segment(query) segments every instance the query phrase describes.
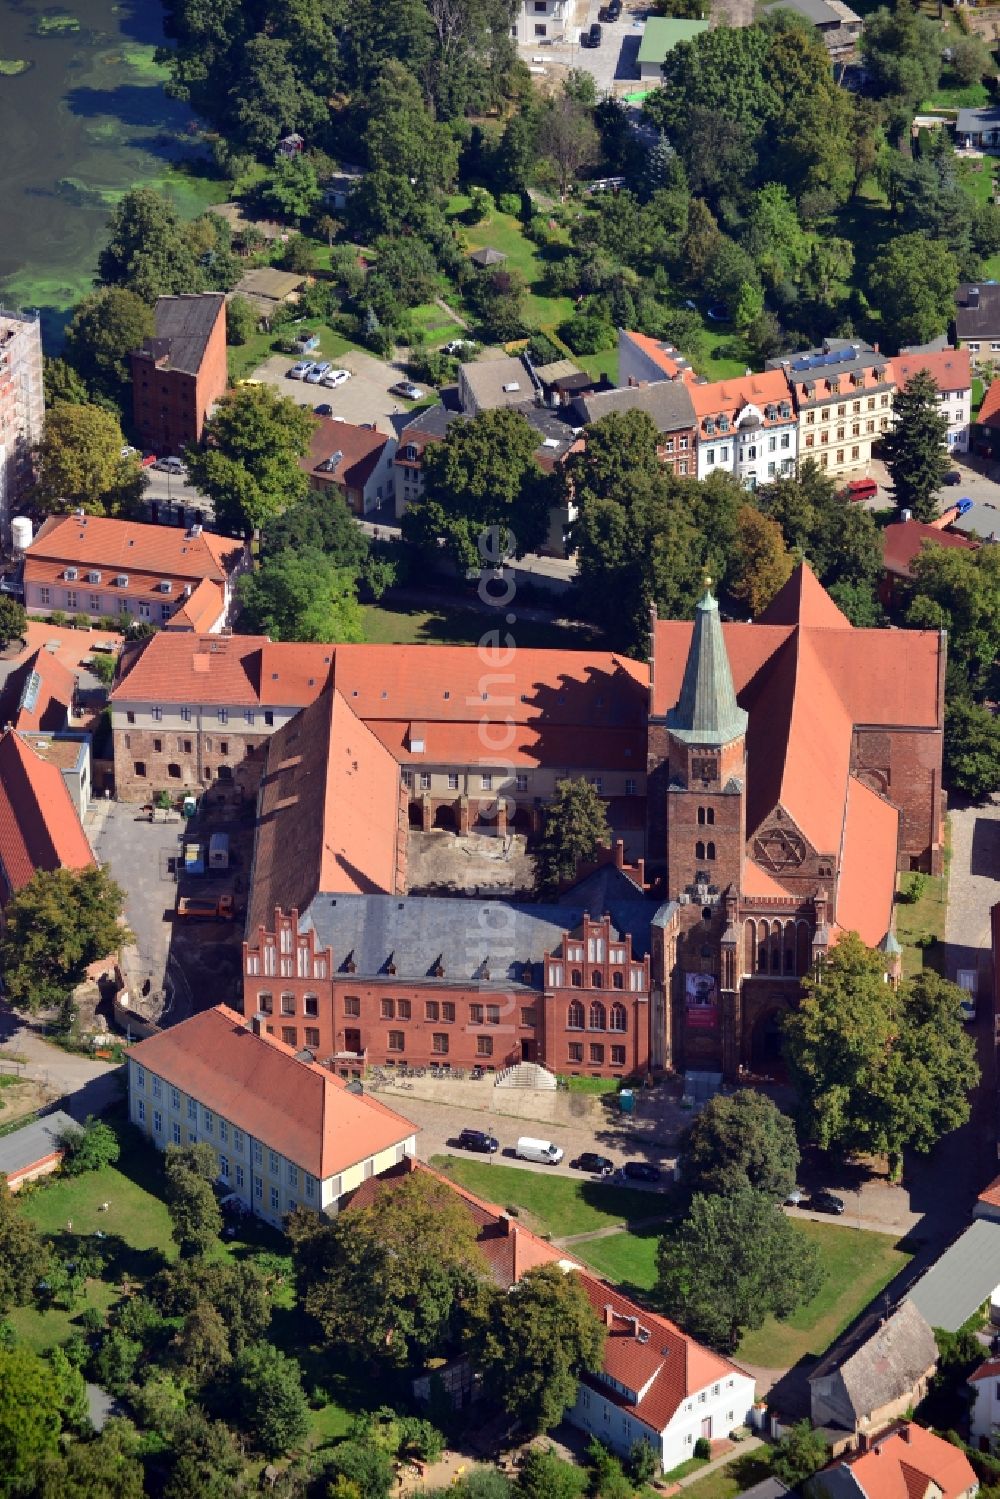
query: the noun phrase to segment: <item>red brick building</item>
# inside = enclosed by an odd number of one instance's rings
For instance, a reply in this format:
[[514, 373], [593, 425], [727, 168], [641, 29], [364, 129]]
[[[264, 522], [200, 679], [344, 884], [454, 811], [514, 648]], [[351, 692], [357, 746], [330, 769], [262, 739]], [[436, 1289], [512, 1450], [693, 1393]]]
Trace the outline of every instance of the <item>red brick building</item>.
[[225, 296], [220, 292], [159, 297], [155, 310], [155, 335], [130, 355], [133, 390], [133, 422], [142, 446], [165, 456], [200, 442], [206, 416], [227, 387]]

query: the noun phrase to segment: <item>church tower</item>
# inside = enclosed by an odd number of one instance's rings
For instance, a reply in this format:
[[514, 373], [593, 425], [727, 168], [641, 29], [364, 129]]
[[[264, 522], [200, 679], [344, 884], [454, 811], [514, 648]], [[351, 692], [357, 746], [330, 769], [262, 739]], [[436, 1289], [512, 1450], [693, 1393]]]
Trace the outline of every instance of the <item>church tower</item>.
[[746, 833], [745, 797], [747, 713], [738, 705], [716, 600], [708, 587], [698, 605], [678, 703], [666, 716], [668, 761], [666, 799], [667, 898], [675, 900], [685, 891], [698, 901], [700, 891], [710, 890], [713, 903], [725, 889], [740, 890]]

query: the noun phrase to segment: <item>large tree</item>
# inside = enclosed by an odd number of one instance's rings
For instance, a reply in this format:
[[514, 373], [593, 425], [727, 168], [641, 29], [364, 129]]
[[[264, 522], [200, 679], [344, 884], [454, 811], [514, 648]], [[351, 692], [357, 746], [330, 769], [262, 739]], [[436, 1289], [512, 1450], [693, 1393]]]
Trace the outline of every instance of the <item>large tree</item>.
[[794, 567], [794, 560], [786, 548], [780, 527], [753, 505], [744, 505], [738, 513], [736, 544], [729, 585], [733, 597], [745, 603], [754, 616], [765, 607], [790, 577]]
[[139, 1444], [138, 1433], [129, 1421], [114, 1417], [93, 1440], [72, 1442], [60, 1455], [48, 1458], [42, 1465], [36, 1478], [35, 1499], [97, 1499], [101, 1495], [111, 1499], [143, 1499], [145, 1491], [143, 1466], [136, 1455]]
[[60, 869], [53, 871], [37, 870], [27, 884], [17, 891], [6, 906], [4, 928], [0, 941], [0, 969], [3, 973], [6, 996], [15, 1008], [34, 1012], [60, 1006], [64, 1018], [70, 1017], [73, 991], [83, 980], [90, 964], [114, 953], [132, 936], [121, 922], [125, 895], [106, 870], [97, 867], [78, 871]]
[[309, 481], [299, 462], [308, 451], [314, 426], [313, 414], [289, 398], [279, 396], [265, 385], [238, 387], [222, 399], [211, 417], [205, 423], [203, 448], [188, 452], [189, 475], [195, 486], [213, 500], [217, 520], [224, 528], [248, 534], [278, 515], [287, 506], [305, 497]]
[[239, 580], [238, 590], [244, 625], [249, 631], [269, 634], [273, 639], [285, 641], [358, 642], [364, 639], [363, 620], [357, 600], [355, 578], [349, 569], [335, 566], [321, 551], [311, 548], [301, 551], [286, 550], [264, 561], [256, 573], [247, 574]]
[[8, 1187], [6, 1176], [0, 1174], [0, 1318], [15, 1306], [26, 1305], [32, 1300], [36, 1286], [45, 1273], [48, 1261], [48, 1252], [39, 1237], [33, 1220], [26, 1216]]
[[905, 622], [914, 628], [947, 629], [949, 674], [955, 674], [978, 699], [996, 691], [996, 664], [1000, 651], [1000, 548], [985, 545], [972, 553], [966, 549], [925, 546], [912, 562], [913, 592]]
[[520, 555], [531, 550], [543, 539], [547, 525], [549, 485], [534, 457], [540, 439], [521, 412], [502, 407], [482, 412], [472, 419], [453, 422], [444, 441], [430, 445], [424, 452], [425, 496], [404, 513], [403, 535], [420, 544], [434, 547], [440, 537], [459, 566], [465, 569], [482, 567], [480, 540], [489, 529], [499, 527], [498, 544], [490, 549]]
[[184, 1146], [168, 1145], [164, 1161], [166, 1181], [165, 1199], [172, 1226], [172, 1236], [183, 1258], [193, 1258], [205, 1254], [218, 1244], [222, 1229], [221, 1213], [213, 1187], [218, 1174], [218, 1168], [215, 1151], [205, 1142]]
[[555, 180], [561, 196], [565, 196], [571, 185], [581, 171], [598, 160], [600, 152], [599, 136], [593, 122], [591, 110], [565, 93], [545, 101], [538, 113], [537, 130], [537, 150]]
[[509, 1413], [537, 1432], [556, 1426], [575, 1399], [580, 1373], [600, 1369], [605, 1332], [578, 1277], [553, 1263], [529, 1271], [506, 1293], [492, 1295], [482, 1325], [474, 1335], [474, 1358], [491, 1388]]
[[91, 294], [78, 305], [66, 334], [67, 355], [82, 377], [95, 389], [120, 404], [124, 402], [130, 377], [129, 354], [140, 347], [155, 331], [154, 313], [150, 305], [133, 291], [123, 286], [111, 286]]
[[726, 1196], [695, 1195], [687, 1218], [660, 1241], [656, 1295], [658, 1305], [689, 1334], [727, 1353], [735, 1350], [744, 1331], [760, 1327], [768, 1314], [784, 1319], [818, 1290], [821, 1282], [815, 1247], [768, 1196], [743, 1187]]
[[298, 1362], [269, 1342], [260, 1341], [245, 1348], [235, 1360], [231, 1372], [231, 1394], [233, 1409], [257, 1449], [272, 1457], [286, 1453], [300, 1442], [309, 1428], [308, 1408], [301, 1381], [301, 1371]]
[[679, 1148], [683, 1183], [691, 1193], [726, 1195], [746, 1187], [780, 1202], [794, 1187], [800, 1157], [793, 1123], [768, 1097], [745, 1087], [730, 1096], [720, 1094], [711, 1099], [684, 1134]]
[[856, 933], [843, 934], [817, 977], [802, 980], [806, 993], [799, 1009], [785, 1019], [785, 1054], [799, 1095], [801, 1119], [806, 1135], [823, 1149], [886, 1154], [895, 1173], [905, 1145], [925, 1153], [945, 1133], [964, 1123], [969, 1117], [969, 1095], [980, 1077], [973, 1042], [963, 1031], [959, 1008], [961, 990], [928, 970], [896, 987], [886, 981], [885, 955], [866, 947]]
[[606, 805], [593, 785], [585, 779], [566, 780], [557, 783], [555, 796], [546, 808], [544, 829], [535, 851], [536, 888], [541, 897], [554, 898], [561, 886], [573, 880], [581, 862], [593, 859], [599, 849], [608, 845], [610, 836]]
[[880, 313], [886, 341], [897, 346], [925, 343], [945, 331], [953, 314], [955, 293], [959, 278], [959, 268], [953, 255], [944, 245], [919, 231], [892, 238], [872, 262], [869, 277], [870, 300]]
[[484, 1268], [476, 1242], [475, 1224], [460, 1199], [445, 1185], [418, 1173], [383, 1192], [372, 1206], [348, 1209], [332, 1222], [301, 1209], [288, 1220], [299, 1289], [306, 1310], [318, 1320], [328, 1341], [368, 1363], [404, 1367], [441, 1344], [457, 1321], [461, 1304], [471, 1295]]
[[770, 1465], [773, 1475], [791, 1489], [796, 1490], [827, 1464], [830, 1457], [830, 1452], [824, 1433], [814, 1429], [807, 1418], [788, 1428], [773, 1450]]
[[23, 638], [27, 622], [27, 615], [24, 605], [7, 595], [2, 595], [0, 599], [0, 645], [6, 647], [11, 641]]
[[921, 371], [910, 378], [905, 390], [896, 392], [893, 414], [893, 424], [884, 441], [885, 457], [897, 505], [909, 509], [917, 521], [931, 521], [937, 513], [936, 493], [941, 486], [950, 465], [946, 439], [948, 419], [940, 410], [938, 385], [929, 371]]
[[41, 1467], [57, 1453], [61, 1426], [60, 1393], [48, 1364], [23, 1345], [12, 1348], [0, 1347], [0, 1494], [13, 1496], [32, 1493]]
[[118, 203], [108, 223], [109, 238], [99, 257], [98, 268], [100, 279], [107, 286], [127, 286], [146, 302], [153, 303], [159, 295], [199, 292], [206, 284], [204, 272], [194, 251], [190, 234], [168, 199], [148, 187], [129, 189]]
[[1000, 789], [1000, 720], [990, 708], [962, 697], [956, 697], [946, 703], [944, 749], [944, 775], [949, 787], [974, 800], [979, 800]]
[[43, 437], [36, 450], [37, 481], [32, 496], [37, 507], [46, 513], [64, 513], [80, 509], [92, 515], [118, 515], [129, 511], [137, 502], [141, 488], [141, 471], [137, 457], [122, 453], [125, 443], [118, 416], [102, 406], [59, 403], [48, 412]]

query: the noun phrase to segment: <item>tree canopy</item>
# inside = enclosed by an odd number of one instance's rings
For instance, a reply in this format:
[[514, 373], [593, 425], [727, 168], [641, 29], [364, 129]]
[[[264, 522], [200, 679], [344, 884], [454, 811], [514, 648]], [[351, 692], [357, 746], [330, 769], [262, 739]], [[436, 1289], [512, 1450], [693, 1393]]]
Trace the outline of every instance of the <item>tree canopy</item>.
[[946, 442], [948, 419], [939, 409], [937, 383], [927, 371], [920, 371], [910, 379], [905, 390], [897, 392], [894, 399], [894, 423], [884, 440], [885, 457], [897, 505], [909, 509], [917, 521], [931, 521], [937, 513], [936, 493], [942, 484], [950, 465]]
[[128, 287], [116, 285], [96, 291], [78, 305], [66, 333], [66, 352], [73, 365], [90, 387], [123, 406], [127, 394], [130, 377], [129, 354], [140, 347], [156, 331], [153, 311], [148, 303]]
[[287, 506], [306, 497], [308, 480], [298, 461], [308, 452], [314, 426], [313, 414], [289, 398], [275, 394], [268, 385], [241, 386], [224, 396], [205, 425], [202, 448], [188, 452], [188, 471], [194, 486], [212, 498], [218, 523], [226, 529], [245, 534], [275, 518]]
[[885, 954], [867, 948], [855, 932], [842, 936], [817, 977], [802, 980], [806, 998], [784, 1021], [785, 1053], [799, 1097], [802, 1124], [808, 1138], [824, 1149], [887, 1155], [895, 1168], [905, 1146], [926, 1153], [942, 1135], [963, 1124], [969, 1118], [969, 1094], [980, 1078], [973, 1041], [963, 1032], [959, 1008], [961, 991], [929, 969], [895, 987], [885, 981]]
[[34, 502], [44, 513], [65, 513], [80, 509], [97, 516], [126, 514], [136, 503], [141, 487], [141, 471], [137, 457], [123, 454], [125, 440], [118, 417], [109, 409], [91, 404], [58, 403], [48, 412], [43, 436], [36, 449], [37, 480], [33, 493]]
[[735, 1350], [744, 1331], [760, 1327], [768, 1314], [784, 1319], [820, 1288], [816, 1247], [806, 1239], [769, 1196], [741, 1187], [726, 1196], [695, 1195], [688, 1216], [660, 1241], [656, 1293], [658, 1305], [689, 1334], [727, 1353]]
[[767, 1096], [745, 1087], [730, 1095], [717, 1094], [704, 1106], [679, 1143], [683, 1184], [692, 1193], [725, 1195], [746, 1188], [782, 1202], [794, 1188], [800, 1158], [793, 1121], [780, 1111]]
[[0, 968], [3, 972], [6, 996], [14, 1007], [34, 1013], [58, 1006], [65, 1018], [70, 1013], [73, 991], [82, 981], [90, 964], [113, 953], [130, 940], [130, 933], [120, 920], [124, 907], [124, 893], [104, 867], [78, 871], [62, 868], [54, 871], [36, 870], [31, 879], [13, 895], [5, 909], [5, 923], [0, 939]]
[[5, 1176], [0, 1174], [0, 1317], [16, 1306], [26, 1305], [32, 1300], [38, 1281], [44, 1276], [48, 1260], [48, 1252], [40, 1238], [34, 1222], [24, 1214], [10, 1190]]
[[164, 1162], [166, 1181], [165, 1198], [172, 1225], [172, 1236], [183, 1257], [188, 1258], [204, 1255], [219, 1241], [222, 1229], [221, 1212], [213, 1188], [218, 1169], [214, 1150], [207, 1142], [184, 1146], [168, 1144]]
[[482, 1322], [473, 1333], [474, 1357], [491, 1390], [495, 1390], [507, 1411], [538, 1432], [555, 1427], [575, 1400], [580, 1373], [601, 1366], [605, 1332], [578, 1277], [556, 1265], [546, 1265], [527, 1271], [509, 1291], [492, 1296]]
[[600, 848], [608, 846], [610, 837], [606, 806], [594, 786], [585, 779], [567, 780], [557, 782], [555, 797], [546, 808], [544, 829], [535, 851], [536, 888], [543, 897], [553, 897], [561, 886], [575, 878], [579, 863], [592, 859]]
[[245, 627], [283, 641], [357, 642], [364, 639], [363, 622], [356, 595], [355, 575], [347, 567], [337, 567], [323, 552], [311, 547], [298, 551], [287, 549], [263, 561], [258, 571], [244, 576], [239, 580], [238, 589]]
[[945, 331], [954, 312], [954, 298], [959, 279], [959, 268], [953, 255], [942, 243], [919, 231], [895, 237], [886, 245], [872, 262], [869, 279], [870, 300], [880, 313], [887, 341], [898, 348], [905, 345], [926, 343]]

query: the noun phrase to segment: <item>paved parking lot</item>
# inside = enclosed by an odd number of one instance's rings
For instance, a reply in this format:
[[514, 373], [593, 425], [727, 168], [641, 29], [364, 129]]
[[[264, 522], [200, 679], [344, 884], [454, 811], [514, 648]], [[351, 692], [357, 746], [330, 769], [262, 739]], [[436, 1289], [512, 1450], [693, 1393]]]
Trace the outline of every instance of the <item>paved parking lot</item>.
[[598, 95], [607, 92], [622, 94], [637, 88], [639, 84], [638, 52], [645, 20], [651, 12], [647, 3], [625, 3], [618, 23], [602, 23], [602, 41], [600, 47], [592, 49], [580, 45], [581, 36], [598, 17], [605, 0], [576, 0], [573, 14], [566, 22], [566, 41], [550, 43], [542, 42], [520, 48], [522, 58], [534, 69], [543, 68], [555, 77], [572, 68], [590, 72], [596, 82]]
[[383, 361], [362, 350], [351, 350], [333, 361], [334, 367], [350, 370], [352, 379], [334, 390], [287, 378], [287, 372], [296, 361], [295, 357], [273, 354], [253, 372], [253, 377], [271, 385], [281, 394], [310, 407], [325, 403], [332, 407], [333, 414], [357, 425], [370, 421], [378, 431], [397, 436], [410, 410], [409, 404], [390, 393], [390, 386], [407, 377], [404, 365]]

